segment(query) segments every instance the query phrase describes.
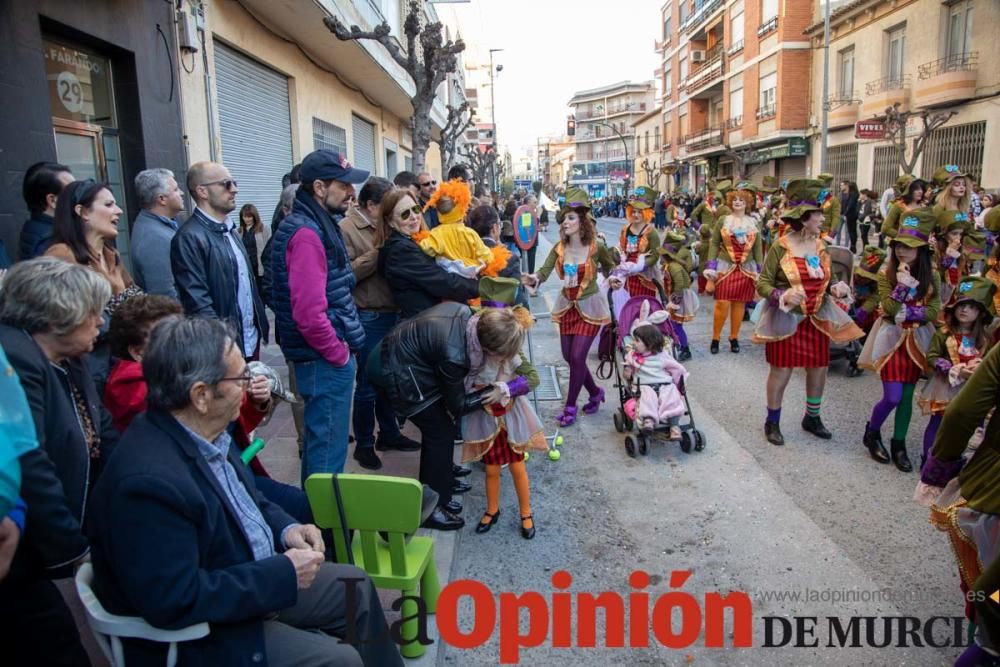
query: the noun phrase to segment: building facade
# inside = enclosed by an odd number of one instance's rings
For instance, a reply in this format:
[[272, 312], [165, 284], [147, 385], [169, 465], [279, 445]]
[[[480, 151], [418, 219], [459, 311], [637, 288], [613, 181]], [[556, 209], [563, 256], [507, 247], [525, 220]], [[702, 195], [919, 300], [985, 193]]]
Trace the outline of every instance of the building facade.
[[[825, 104], [828, 110], [829, 128], [827, 169], [839, 179], [847, 179], [880, 192], [891, 185], [901, 171], [894, 147], [885, 141], [855, 139], [855, 123], [884, 114], [887, 107], [899, 102], [901, 111], [922, 112], [954, 111], [958, 113], [929, 136], [916, 172], [927, 177], [941, 164], [957, 163], [987, 189], [1000, 187], [1000, 118], [996, 98], [1000, 90], [1000, 82], [994, 74], [1000, 69], [1000, 49], [996, 48], [995, 26], [1000, 25], [1000, 3], [971, 0], [858, 0], [834, 9], [831, 14], [829, 97], [822, 100], [822, 64], [823, 18], [821, 2], [814, 2], [814, 21], [807, 31], [816, 55], [812, 71], [812, 117], [819, 118]], [[907, 129], [915, 139], [923, 124], [919, 118], [912, 118]], [[819, 170], [819, 150], [813, 149], [813, 171]], [[818, 146], [819, 134], [813, 134], [813, 144]]]
[[651, 187], [660, 191], [662, 184], [663, 176], [661, 170], [661, 141], [662, 135], [661, 126], [663, 117], [661, 108], [657, 106], [645, 115], [636, 120], [633, 126], [634, 141], [633, 160], [634, 185]]
[[574, 140], [575, 158], [569, 172], [570, 184], [586, 190], [593, 197], [624, 194], [627, 179], [633, 179], [633, 124], [654, 108], [654, 83], [650, 81], [635, 83], [626, 81], [598, 88], [577, 92], [570, 101], [576, 123]]
[[746, 175], [759, 181], [762, 174], [790, 178], [807, 175], [809, 103], [810, 44], [804, 33], [812, 18], [812, 3], [771, 0], [669, 0], [661, 6], [662, 30], [655, 47], [662, 55], [662, 67], [655, 73], [662, 83], [662, 121], [661, 162], [678, 168], [668, 186], [702, 190], [709, 178]]

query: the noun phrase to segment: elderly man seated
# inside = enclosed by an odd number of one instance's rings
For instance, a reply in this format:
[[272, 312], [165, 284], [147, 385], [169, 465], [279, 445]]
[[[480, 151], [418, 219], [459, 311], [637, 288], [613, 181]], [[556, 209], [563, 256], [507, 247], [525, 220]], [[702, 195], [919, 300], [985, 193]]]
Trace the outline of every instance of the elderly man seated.
[[[218, 665], [402, 665], [398, 650], [389, 637], [383, 612], [371, 581], [356, 567], [323, 563], [324, 544], [317, 527], [299, 524], [257, 492], [250, 469], [241, 462], [225, 428], [237, 415], [250, 378], [243, 355], [223, 322], [172, 316], [154, 327], [141, 364], [148, 384], [148, 412], [134, 419], [93, 493], [89, 517], [96, 595], [111, 613], [140, 616], [156, 627], [177, 628], [204, 621], [212, 625], [209, 637], [179, 646], [179, 664]], [[127, 664], [161, 664], [166, 647], [133, 640], [126, 642]], [[334, 637], [353, 635], [353, 646]]]

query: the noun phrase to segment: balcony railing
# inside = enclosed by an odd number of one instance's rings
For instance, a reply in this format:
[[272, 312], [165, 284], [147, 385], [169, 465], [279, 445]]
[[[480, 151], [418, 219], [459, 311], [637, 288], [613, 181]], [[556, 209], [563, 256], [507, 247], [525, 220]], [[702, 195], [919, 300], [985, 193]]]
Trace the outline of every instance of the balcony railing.
[[743, 119], [742, 115], [740, 115], [726, 120], [724, 125], [727, 130], [731, 130], [741, 128], [743, 123]]
[[778, 25], [778, 17], [774, 16], [760, 25], [757, 31], [758, 37], [762, 37], [777, 29]]
[[733, 43], [733, 44], [728, 51], [728, 55], [733, 55], [743, 50], [744, 46], [744, 40], [740, 40]]
[[947, 57], [918, 66], [918, 76], [920, 80], [925, 80], [929, 78], [950, 72], [959, 71], [970, 71], [978, 69], [978, 52], [967, 52], [969, 53], [954, 54]]
[[723, 130], [722, 126], [716, 126], [707, 128], [703, 130], [686, 136], [684, 142], [689, 151], [695, 151], [723, 144]]
[[720, 78], [724, 73], [724, 62], [722, 49], [713, 49], [712, 55], [696, 70], [690, 73], [685, 83], [685, 89], [689, 91], [704, 85], [716, 78]]
[[826, 104], [827, 110], [833, 110], [848, 105], [861, 103], [857, 91], [851, 91], [849, 92], [841, 92], [828, 98]]
[[902, 90], [910, 87], [910, 75], [904, 75], [900, 77], [884, 77], [866, 84], [866, 96], [872, 96], [894, 90]]
[[687, 19], [683, 27], [684, 31], [689, 31], [700, 24], [706, 18], [713, 13], [723, 5], [723, 0], [711, 0], [700, 5]]
[[756, 112], [756, 120], [764, 120], [772, 118], [776, 116], [776, 105], [769, 105], [764, 107], [758, 108]]
[[577, 119], [603, 118], [621, 113], [628, 113], [645, 112], [647, 105], [645, 102], [625, 105], [612, 108], [597, 110], [598, 109], [586, 110], [582, 110], [576, 113]]

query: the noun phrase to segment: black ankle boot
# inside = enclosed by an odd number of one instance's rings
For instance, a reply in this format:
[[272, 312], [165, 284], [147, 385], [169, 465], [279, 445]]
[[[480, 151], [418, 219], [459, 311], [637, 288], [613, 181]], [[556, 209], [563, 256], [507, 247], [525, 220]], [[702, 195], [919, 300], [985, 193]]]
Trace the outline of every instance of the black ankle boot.
[[824, 425], [818, 415], [814, 416], [811, 416], [807, 414], [803, 418], [801, 425], [804, 430], [811, 433], [817, 437], [828, 440], [832, 438], [832, 434]]
[[678, 354], [677, 361], [681, 362], [692, 359], [692, 354], [688, 346], [684, 346], [680, 348]]
[[863, 439], [863, 444], [868, 450], [871, 456], [875, 461], [885, 464], [890, 462], [890, 457], [883, 445], [880, 432], [870, 428], [870, 423], [866, 423], [865, 432]]
[[766, 421], [764, 427], [765, 435], [768, 442], [773, 445], [782, 446], [786, 443], [780, 430], [780, 426], [778, 423]]
[[892, 460], [898, 469], [903, 472], [911, 472], [913, 468], [906, 451], [906, 445], [905, 440], [890, 439], [890, 443]]
[[738, 339], [730, 339], [730, 345], [732, 353], [740, 353], [740, 345]]
[[719, 350], [719, 341], [717, 340], [712, 340], [711, 342], [710, 349], [710, 353], [713, 354], [718, 354]]

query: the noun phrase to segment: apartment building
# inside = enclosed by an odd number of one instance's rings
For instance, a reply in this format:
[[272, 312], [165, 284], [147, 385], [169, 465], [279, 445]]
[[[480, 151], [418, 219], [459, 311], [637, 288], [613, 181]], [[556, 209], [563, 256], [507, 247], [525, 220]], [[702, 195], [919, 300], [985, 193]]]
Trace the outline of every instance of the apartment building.
[[573, 147], [572, 137], [563, 136], [557, 137], [543, 137], [538, 139], [536, 143], [537, 154], [536, 159], [536, 179], [542, 181], [544, 188], [557, 187], [562, 187], [564, 180], [559, 174], [554, 173], [553, 167], [556, 162], [557, 157]]
[[655, 107], [654, 81], [635, 83], [625, 81], [575, 93], [570, 102], [576, 122], [574, 141], [575, 159], [569, 170], [570, 185], [585, 189], [593, 197], [624, 194], [626, 179], [633, 178], [633, 124]]
[[633, 160], [634, 187], [645, 186], [661, 189], [662, 177], [660, 173], [660, 154], [662, 133], [661, 128], [663, 116], [661, 107], [657, 106], [648, 113], [636, 120], [633, 126], [634, 141]]
[[662, 118], [661, 163], [678, 167], [668, 186], [702, 190], [710, 176], [735, 176], [742, 162], [754, 180], [766, 174], [789, 179], [806, 175], [809, 145], [806, 139], [809, 111], [810, 44], [804, 32], [812, 20], [812, 4], [805, 0], [669, 0], [661, 6], [662, 31], [654, 46], [662, 55], [662, 64], [656, 73], [662, 84]]
[[[892, 183], [900, 172], [893, 147], [883, 141], [855, 139], [855, 123], [884, 114], [885, 109], [898, 102], [902, 111], [954, 111], [958, 113], [928, 138], [917, 172], [928, 177], [939, 164], [957, 163], [987, 189], [1000, 187], [1000, 111], [996, 97], [1000, 90], [1000, 50], [996, 46], [996, 28], [1000, 23], [1000, 3], [978, 0], [855, 0], [831, 12], [829, 97], [822, 99], [822, 4], [815, 0], [813, 24], [806, 31], [816, 50], [812, 72], [812, 117], [819, 118], [825, 102], [829, 113], [828, 170], [841, 179], [856, 180], [860, 186], [881, 191]], [[915, 135], [922, 123], [914, 117], [907, 129]], [[818, 170], [818, 150], [813, 151], [813, 168]]]

